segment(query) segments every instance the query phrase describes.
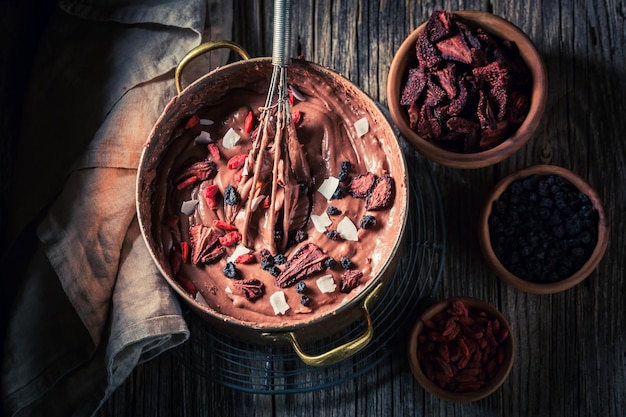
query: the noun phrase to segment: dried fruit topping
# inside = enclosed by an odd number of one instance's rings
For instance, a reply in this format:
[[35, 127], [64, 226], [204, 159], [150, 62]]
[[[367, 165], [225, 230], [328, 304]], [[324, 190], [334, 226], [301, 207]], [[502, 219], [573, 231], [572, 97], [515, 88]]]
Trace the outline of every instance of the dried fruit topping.
[[207, 148], [213, 160], [217, 161], [221, 159], [221, 154], [219, 149], [217, 145], [213, 143], [208, 143]]
[[324, 262], [324, 267], [327, 269], [331, 269], [335, 267], [337, 263], [335, 259], [331, 257], [328, 257]]
[[192, 252], [191, 257], [191, 261], [194, 265], [205, 261], [206, 256], [210, 254], [215, 249], [219, 247], [219, 239], [220, 235], [215, 232], [213, 228], [202, 225], [194, 225], [189, 227], [189, 233], [191, 241]]
[[222, 246], [233, 246], [239, 243], [241, 239], [241, 235], [242, 234], [237, 231], [232, 231], [219, 238], [219, 241]]
[[206, 186], [205, 189], [204, 194], [205, 192], [205, 198], [212, 198], [216, 196], [219, 192], [219, 188], [217, 185], [213, 184]]
[[217, 168], [216, 164], [212, 161], [208, 160], [202, 160], [200, 161], [190, 162], [183, 166], [183, 167], [175, 178], [174, 180], [174, 184], [179, 184], [191, 177], [196, 177], [196, 180], [200, 181], [204, 181], [208, 179], [213, 178], [217, 173]]
[[376, 176], [370, 172], [365, 173], [367, 174], [362, 174], [355, 177], [351, 180], [349, 187], [349, 192], [353, 197], [360, 198], [366, 198], [369, 194], [376, 181]]
[[223, 230], [230, 231], [236, 231], [237, 227], [233, 224], [226, 222], [225, 221], [216, 219], [217, 220], [213, 220], [212, 224], [216, 227]]
[[341, 276], [340, 287], [340, 291], [344, 293], [348, 293], [358, 285], [360, 279], [363, 275], [362, 271], [351, 270], [344, 272]]
[[180, 270], [182, 265], [182, 261], [181, 254], [179, 251], [174, 248], [171, 248], [169, 257], [170, 265], [172, 272], [173, 276], [174, 275], [178, 274]]
[[181, 261], [186, 264], [189, 260], [190, 249], [189, 244], [185, 241], [181, 241], [179, 245], [181, 254]]
[[323, 264], [327, 257], [320, 248], [313, 243], [309, 242], [300, 247], [286, 263], [283, 271], [277, 276], [276, 283], [279, 287], [284, 288], [290, 286], [303, 279], [323, 270], [324, 266]]
[[352, 266], [353, 265], [351, 260], [347, 257], [342, 257], [340, 261], [342, 268], [346, 269], [350, 269]]
[[223, 269], [223, 274], [228, 278], [234, 279], [237, 275], [237, 269], [234, 263], [232, 262], [227, 262]]
[[230, 158], [227, 163], [227, 167], [230, 169], [238, 169], [243, 166], [249, 154], [245, 153], [241, 153], [243, 154], [238, 154]]
[[249, 253], [245, 254], [243, 254], [238, 256], [235, 260], [234, 262], [237, 264], [249, 264], [255, 262], [255, 258], [253, 254]]
[[326, 209], [327, 214], [333, 216], [341, 214], [341, 212], [337, 207], [333, 206], [328, 206], [327, 211]]
[[185, 129], [189, 129], [194, 127], [199, 124], [200, 120], [199, 116], [196, 115], [192, 115], [187, 121], [185, 125]]
[[293, 111], [292, 112], [292, 119], [294, 124], [297, 125], [301, 122], [302, 118], [302, 112], [299, 110], [295, 110]]
[[328, 230], [326, 233], [327, 238], [331, 240], [337, 240], [340, 238], [339, 234], [337, 230]]
[[224, 202], [228, 205], [232, 206], [237, 204], [239, 201], [239, 194], [238, 194], [236, 189], [232, 185], [228, 185], [225, 190], [224, 193]]
[[394, 189], [394, 184], [393, 179], [390, 175], [386, 174], [377, 178], [376, 182], [370, 194], [367, 199], [366, 205], [366, 209], [373, 211], [387, 209], [391, 204], [393, 199]]
[[286, 263], [287, 261], [287, 259], [285, 255], [281, 253], [278, 253], [274, 258], [274, 263], [277, 265], [282, 265]]
[[265, 286], [260, 280], [256, 279], [248, 279], [244, 280], [239, 280], [234, 282], [233, 286], [242, 292], [243, 292], [246, 299], [252, 302], [259, 298], [264, 294], [265, 290]]
[[197, 292], [197, 290], [195, 286], [191, 280], [184, 276], [180, 274], [175, 277], [175, 281], [179, 283], [184, 290], [191, 295], [195, 295]]
[[302, 295], [300, 299], [300, 303], [304, 306], [309, 306], [312, 301], [312, 300], [309, 296], [305, 295]]
[[299, 281], [296, 285], [296, 292], [302, 294], [306, 292], [307, 288], [307, 286], [305, 282], [303, 281]]
[[244, 125], [244, 131], [247, 133], [251, 133], [253, 129], [254, 125], [254, 115], [252, 111], [249, 111], [246, 117]]
[[374, 216], [370, 215], [366, 215], [361, 218], [361, 219], [359, 223], [359, 228], [364, 229], [370, 228], [376, 225], [376, 220]]

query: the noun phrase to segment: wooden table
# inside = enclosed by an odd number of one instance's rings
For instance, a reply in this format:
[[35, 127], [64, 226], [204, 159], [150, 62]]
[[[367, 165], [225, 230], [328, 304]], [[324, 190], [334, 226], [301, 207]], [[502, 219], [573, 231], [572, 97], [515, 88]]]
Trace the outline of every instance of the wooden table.
[[[549, 95], [545, 115], [533, 139], [513, 157], [487, 169], [461, 170], [431, 164], [441, 192], [447, 233], [443, 272], [435, 299], [455, 295], [473, 296], [495, 304], [511, 322], [518, 347], [514, 366], [508, 380], [496, 393], [476, 403], [458, 404], [441, 401], [427, 393], [417, 384], [409, 370], [403, 341], [407, 334], [401, 333], [388, 354], [377, 366], [354, 379], [322, 389], [301, 393], [270, 395], [235, 390], [205, 378], [182, 364], [177, 355], [167, 353], [139, 366], [99, 411], [98, 416], [207, 416], [305, 416], [406, 416], [410, 415], [471, 416], [499, 415], [512, 416], [619, 416], [626, 410], [626, 287], [624, 276], [626, 245], [620, 240], [626, 233], [626, 61], [626, 6], [620, 1], [567, 0], [482, 2], [475, 1], [420, 2], [416, 1], [353, 1], [295, 0], [292, 7], [293, 54], [338, 71], [384, 105], [388, 67], [401, 41], [436, 9], [472, 9], [492, 12], [513, 22], [529, 35], [546, 61], [549, 83]], [[502, 283], [487, 267], [478, 246], [476, 227], [481, 203], [497, 180], [513, 170], [539, 163], [551, 163], [574, 170], [594, 186], [603, 200], [611, 228], [611, 239], [605, 258], [588, 280], [569, 291], [553, 295], [534, 295], [520, 292]], [[252, 56], [271, 56], [272, 2], [236, 1], [233, 40], [245, 46]]]

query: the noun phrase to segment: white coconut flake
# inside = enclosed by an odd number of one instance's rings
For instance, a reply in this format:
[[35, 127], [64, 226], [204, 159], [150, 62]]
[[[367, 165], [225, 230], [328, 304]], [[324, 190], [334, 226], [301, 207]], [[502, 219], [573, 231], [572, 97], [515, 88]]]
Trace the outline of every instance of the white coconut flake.
[[237, 134], [233, 128], [230, 128], [226, 133], [223, 138], [222, 145], [225, 149], [232, 149], [237, 144], [240, 139], [241, 138], [239, 134]]
[[194, 142], [199, 145], [206, 145], [213, 142], [213, 140], [209, 132], [205, 131], [201, 131], [199, 135], [194, 139]]
[[325, 211], [323, 214], [319, 215], [311, 214], [311, 216], [310, 217], [317, 231], [321, 233], [325, 233], [326, 232], [326, 228], [332, 224], [332, 221], [329, 216]]
[[270, 296], [269, 300], [274, 310], [275, 315], [283, 314], [290, 309], [289, 305], [287, 304], [284, 292], [280, 291], [277, 291]]
[[207, 301], [205, 299], [199, 291], [197, 292], [196, 293], [195, 298], [196, 302], [197, 302], [204, 305], [208, 305]]
[[366, 133], [369, 131], [369, 123], [367, 119], [368, 118], [363, 117], [354, 123], [354, 125], [357, 135], [357, 137], [361, 137]]
[[289, 85], [289, 88], [293, 94], [294, 98], [295, 98], [300, 101], [306, 101], [306, 97], [297, 89], [292, 85]]
[[199, 124], [202, 125], [206, 126], [213, 125], [214, 123], [214, 121], [209, 119], [204, 118], [200, 118], [202, 119], [199, 119]]
[[322, 293], [330, 293], [334, 292], [336, 288], [336, 284], [335, 283], [332, 275], [324, 275], [316, 280], [316, 283], [318, 287]]
[[339, 179], [335, 177], [331, 176], [324, 180], [318, 189], [318, 193], [319, 192], [328, 200], [330, 200], [335, 192], [339, 184]]
[[337, 231], [341, 237], [345, 240], [354, 241], [358, 241], [358, 232], [357, 228], [354, 224], [348, 217], [344, 217], [337, 225]]
[[240, 256], [245, 254], [250, 253], [250, 249], [243, 245], [238, 245], [233, 252], [228, 258], [227, 256], [227, 262], [233, 262]]
[[186, 200], [188, 201], [183, 201], [181, 205], [181, 209], [180, 209], [182, 213], [189, 216], [189, 215], [193, 214], [194, 210], [195, 210], [197, 205], [198, 205], [199, 200]]
[[233, 294], [233, 293], [232, 289], [228, 286], [225, 288], [225, 292], [229, 294]]

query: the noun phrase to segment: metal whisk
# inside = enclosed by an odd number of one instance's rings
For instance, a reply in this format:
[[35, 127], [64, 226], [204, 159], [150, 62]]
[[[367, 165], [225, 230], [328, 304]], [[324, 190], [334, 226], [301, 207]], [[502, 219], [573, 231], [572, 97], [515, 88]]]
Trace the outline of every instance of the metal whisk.
[[[269, 147], [274, 152], [270, 197], [268, 225], [265, 231], [270, 251], [275, 254], [277, 250], [277, 242], [282, 250], [287, 246], [288, 234], [291, 224], [291, 214], [298, 204], [307, 203], [307, 197], [299, 194], [299, 186], [310, 183], [310, 172], [304, 155], [297, 138], [288, 97], [287, 72], [289, 61], [286, 51], [290, 35], [290, 0], [275, 0], [274, 7], [273, 45], [272, 58], [273, 71], [265, 104], [260, 118], [261, 124], [250, 155], [254, 164], [252, 188], [247, 203], [241, 240], [247, 245], [250, 218], [262, 189], [268, 187], [261, 175], [263, 160]], [[282, 213], [282, 224], [277, 223], [278, 213]], [[277, 198], [280, 188], [281, 200]], [[277, 230], [281, 231], [277, 237]], [[269, 142], [273, 137], [273, 143]]]

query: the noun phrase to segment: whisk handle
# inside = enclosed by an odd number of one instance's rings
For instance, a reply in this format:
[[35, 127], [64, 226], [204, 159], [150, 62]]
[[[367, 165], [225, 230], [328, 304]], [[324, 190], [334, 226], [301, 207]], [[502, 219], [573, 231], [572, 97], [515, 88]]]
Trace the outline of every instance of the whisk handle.
[[273, 65], [284, 67], [288, 66], [289, 60], [287, 53], [287, 45], [290, 38], [290, 24], [291, 0], [274, 0], [274, 17], [272, 61]]

